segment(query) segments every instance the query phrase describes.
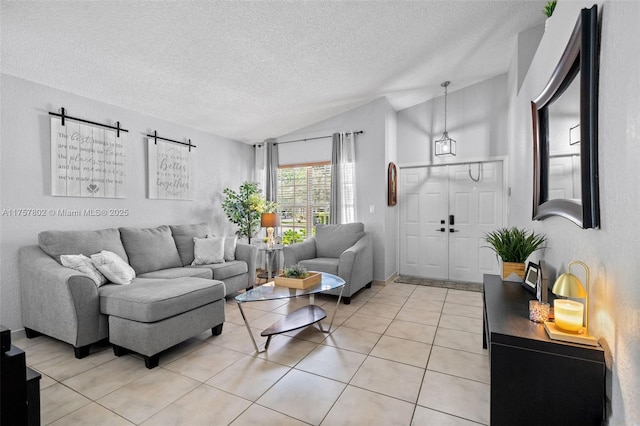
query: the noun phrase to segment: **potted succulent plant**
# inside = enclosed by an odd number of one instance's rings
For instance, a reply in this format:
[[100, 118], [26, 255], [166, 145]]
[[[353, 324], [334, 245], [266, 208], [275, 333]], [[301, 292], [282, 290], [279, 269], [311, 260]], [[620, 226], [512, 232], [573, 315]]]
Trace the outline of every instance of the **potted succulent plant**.
[[321, 274], [317, 272], [310, 272], [303, 266], [299, 264], [295, 264], [288, 267], [285, 267], [282, 274], [275, 277], [274, 281], [277, 286], [281, 286], [300, 289], [305, 289], [321, 281]]
[[295, 278], [302, 279], [307, 277], [308, 275], [308, 270], [303, 266], [299, 264], [296, 264], [289, 267], [286, 267], [283, 272], [283, 275], [288, 278]]
[[485, 234], [485, 238], [490, 247], [503, 262], [503, 279], [514, 273], [523, 279], [525, 272], [525, 263], [528, 257], [534, 252], [542, 248], [546, 240], [546, 236], [542, 234], [536, 234], [535, 232], [516, 227], [505, 227]]

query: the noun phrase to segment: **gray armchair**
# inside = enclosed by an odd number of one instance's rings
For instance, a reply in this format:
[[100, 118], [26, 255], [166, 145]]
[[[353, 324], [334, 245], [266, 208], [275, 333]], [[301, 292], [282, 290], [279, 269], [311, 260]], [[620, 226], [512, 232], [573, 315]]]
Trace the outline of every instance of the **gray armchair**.
[[[372, 235], [364, 231], [364, 223], [351, 223], [338, 225], [317, 225], [315, 236], [300, 243], [285, 246], [283, 250], [285, 267], [298, 263], [312, 271], [325, 272], [336, 275], [344, 279], [346, 283], [343, 293], [343, 304], [349, 304], [352, 296], [363, 287], [370, 288], [373, 278], [373, 258]], [[339, 295], [340, 289], [325, 292], [327, 293]]]

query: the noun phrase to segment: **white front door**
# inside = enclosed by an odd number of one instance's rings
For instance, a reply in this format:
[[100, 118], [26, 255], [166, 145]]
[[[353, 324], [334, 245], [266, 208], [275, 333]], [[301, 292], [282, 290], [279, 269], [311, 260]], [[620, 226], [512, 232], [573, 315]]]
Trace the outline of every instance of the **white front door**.
[[435, 166], [400, 170], [400, 273], [436, 279], [446, 279], [462, 281], [481, 282], [483, 273], [498, 273], [498, 266], [494, 253], [485, 247], [484, 234], [503, 225], [503, 183], [502, 162], [486, 162], [481, 164], [465, 165]]
[[443, 222], [448, 210], [448, 172], [445, 166], [425, 168], [406, 169], [400, 173], [401, 188], [399, 194], [403, 194], [400, 200], [401, 223], [400, 270], [402, 274], [446, 279], [448, 272], [448, 246], [446, 224]]

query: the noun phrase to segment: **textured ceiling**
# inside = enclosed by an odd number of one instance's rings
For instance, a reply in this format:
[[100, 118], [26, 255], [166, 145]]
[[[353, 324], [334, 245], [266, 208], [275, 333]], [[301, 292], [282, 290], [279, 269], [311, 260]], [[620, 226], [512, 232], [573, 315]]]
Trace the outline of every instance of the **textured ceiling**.
[[545, 1], [142, 1], [1, 1], [1, 72], [248, 143], [280, 136], [385, 95], [397, 111], [442, 94], [441, 81], [451, 80], [450, 92], [507, 71], [515, 46], [517, 33], [545, 21], [541, 11]]

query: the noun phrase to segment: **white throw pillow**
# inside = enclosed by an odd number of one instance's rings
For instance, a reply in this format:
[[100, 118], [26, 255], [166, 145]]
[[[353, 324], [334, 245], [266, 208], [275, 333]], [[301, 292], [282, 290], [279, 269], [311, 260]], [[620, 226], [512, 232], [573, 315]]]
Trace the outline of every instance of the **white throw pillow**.
[[61, 255], [60, 259], [63, 266], [79, 271], [89, 276], [95, 283], [97, 288], [108, 281], [103, 274], [95, 267], [90, 258], [82, 254], [78, 255]]
[[92, 255], [91, 259], [96, 268], [111, 282], [115, 284], [130, 284], [135, 277], [135, 273], [134, 269], [115, 253], [104, 250], [99, 253]]
[[190, 265], [197, 265], [221, 263], [224, 263], [224, 238], [218, 237], [211, 237], [207, 238], [193, 238], [194, 242], [194, 260]]
[[225, 261], [234, 261], [235, 259], [235, 255], [237, 240], [237, 236], [233, 236], [231, 237], [224, 237], [224, 257]]

